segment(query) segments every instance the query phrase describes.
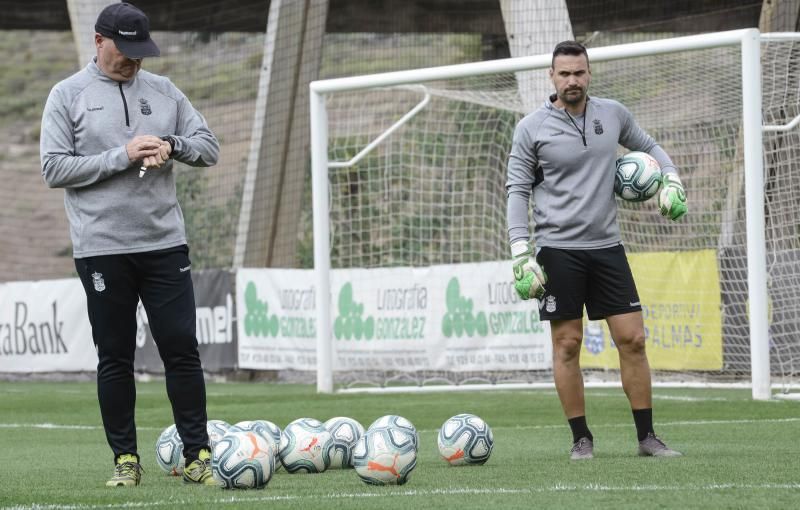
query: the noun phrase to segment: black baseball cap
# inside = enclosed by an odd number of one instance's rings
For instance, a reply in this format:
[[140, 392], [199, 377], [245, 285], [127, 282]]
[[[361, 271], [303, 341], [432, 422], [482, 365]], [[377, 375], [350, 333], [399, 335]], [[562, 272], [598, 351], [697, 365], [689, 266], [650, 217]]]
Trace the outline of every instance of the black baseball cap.
[[102, 35], [113, 39], [119, 51], [127, 57], [133, 59], [160, 56], [160, 50], [150, 37], [149, 28], [149, 20], [145, 13], [130, 3], [115, 3], [106, 7], [100, 12], [95, 25], [95, 31]]

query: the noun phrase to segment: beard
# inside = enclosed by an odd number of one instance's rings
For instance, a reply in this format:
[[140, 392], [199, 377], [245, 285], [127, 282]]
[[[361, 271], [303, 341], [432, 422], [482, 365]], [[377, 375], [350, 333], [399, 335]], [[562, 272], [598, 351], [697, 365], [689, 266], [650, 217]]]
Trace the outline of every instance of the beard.
[[586, 96], [586, 91], [582, 88], [575, 88], [566, 90], [558, 94], [558, 96], [562, 103], [572, 105], [581, 103]]

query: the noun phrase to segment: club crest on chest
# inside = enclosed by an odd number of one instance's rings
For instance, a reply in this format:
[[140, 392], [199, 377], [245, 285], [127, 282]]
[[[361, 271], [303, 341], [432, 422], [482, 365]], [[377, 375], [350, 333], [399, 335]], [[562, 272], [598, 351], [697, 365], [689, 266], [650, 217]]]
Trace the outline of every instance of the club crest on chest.
[[143, 98], [139, 98], [138, 100], [140, 108], [141, 113], [144, 115], [150, 115], [152, 112], [151, 108], [147, 100]]

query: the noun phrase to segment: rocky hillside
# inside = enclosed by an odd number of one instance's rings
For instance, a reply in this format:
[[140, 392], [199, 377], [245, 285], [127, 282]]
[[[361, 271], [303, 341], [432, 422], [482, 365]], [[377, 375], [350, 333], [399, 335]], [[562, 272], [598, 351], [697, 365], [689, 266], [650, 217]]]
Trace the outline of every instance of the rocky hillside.
[[42, 181], [39, 157], [39, 136], [41, 112], [51, 85], [78, 69], [75, 47], [70, 33], [56, 32], [2, 31], [0, 35], [0, 54], [5, 55], [0, 61], [0, 183], [0, 281], [36, 279], [70, 276], [74, 271], [71, 255], [71, 247], [63, 202], [63, 190], [50, 190]]

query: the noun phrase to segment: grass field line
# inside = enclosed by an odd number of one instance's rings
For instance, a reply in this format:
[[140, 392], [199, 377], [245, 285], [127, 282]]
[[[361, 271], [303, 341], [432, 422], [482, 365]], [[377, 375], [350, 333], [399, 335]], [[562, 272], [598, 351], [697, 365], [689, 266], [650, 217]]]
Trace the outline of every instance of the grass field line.
[[[653, 394], [651, 399], [656, 400], [681, 401], [688, 402], [717, 402], [740, 401], [743, 399], [732, 399], [724, 397], [695, 397], [683, 395], [671, 395]], [[592, 398], [596, 397], [607, 398], [624, 398], [624, 393], [617, 392], [613, 393], [596, 392], [592, 392], [588, 395]], [[551, 393], [555, 395], [556, 391]]]
[[[695, 426], [718, 425], [766, 424], [767, 423], [787, 423], [800, 422], [800, 418], [781, 418], [777, 419], [746, 419], [724, 420], [693, 420], [671, 421], [660, 421], [656, 424], [660, 427], [663, 426]], [[532, 430], [562, 428], [566, 425], [560, 424], [552, 425], [536, 425], [524, 426], [502, 427], [492, 427], [493, 430], [503, 429], [505, 428], [517, 430]], [[612, 424], [592, 424], [592, 429], [597, 428], [618, 428], [622, 427], [626, 428], [630, 427], [630, 423], [614, 423]], [[433, 431], [438, 432], [438, 429]]]
[[[716, 402], [739, 401], [748, 400], [744, 397], [740, 398], [730, 398], [721, 396], [709, 397], [699, 397], [683, 395], [665, 394], [657, 391], [652, 396], [653, 400], [662, 400], [696, 402]], [[518, 395], [530, 394], [535, 395], [557, 395], [556, 390], [495, 390], [496, 392], [511, 393]], [[618, 391], [614, 392], [594, 391], [590, 389], [588, 392], [592, 397], [607, 398], [625, 398], [624, 392]], [[234, 392], [230, 392], [210, 390], [207, 393], [207, 397], [234, 397], [239, 395]], [[74, 395], [83, 395], [86, 393], [81, 389], [54, 389], [51, 393]], [[137, 389], [137, 395], [161, 395], [164, 391], [160, 389]], [[29, 389], [17, 389], [11, 388], [3, 391], [7, 393], [14, 393], [25, 394], [29, 393]]]
[[[653, 400], [681, 401], [688, 402], [721, 402], [744, 401], [748, 399], [744, 398], [712, 397], [698, 397], [683, 395], [674, 395], [655, 393], [651, 396]], [[624, 399], [625, 395], [622, 391], [614, 392], [590, 391], [586, 393], [592, 398], [605, 398]], [[545, 390], [524, 392], [524, 390], [515, 390], [514, 394], [526, 393], [540, 395], [557, 395], [557, 392], [553, 390]]]
[[[711, 420], [688, 420], [659, 422], [658, 426], [696, 426], [719, 425], [763, 424], [772, 423], [779, 424], [800, 422], [800, 417], [795, 418], [759, 419]], [[28, 428], [62, 430], [103, 430], [101, 425], [77, 425], [46, 423], [0, 423], [0, 429], [19, 429]], [[553, 424], [549, 425], [528, 425], [491, 427], [494, 431], [507, 429], [520, 430], [535, 430], [558, 429], [563, 428], [565, 424]], [[630, 423], [598, 424], [593, 424], [591, 428], [611, 428], [630, 427]], [[138, 426], [137, 430], [148, 431], [161, 431], [163, 428], [155, 427]], [[438, 432], [438, 429], [419, 429], [418, 432]]]
[[[665, 394], [657, 390], [652, 396], [652, 400], [694, 402], [718, 402], [741, 401], [749, 400], [748, 397], [734, 398], [719, 396], [711, 397]], [[557, 395], [556, 391], [552, 390], [494, 390], [499, 393], [512, 393], [516, 395], [523, 395], [527, 394], [538, 395]], [[592, 397], [603, 398], [625, 398], [624, 392], [619, 391], [612, 392], [596, 391], [590, 389], [587, 393]], [[234, 392], [229, 392], [209, 390], [207, 393], [208, 398], [236, 397], [238, 394]], [[72, 395], [84, 395], [84, 390], [66, 389], [54, 389], [53, 393], [67, 394]], [[146, 395], [159, 395], [164, 392], [160, 389], [137, 389], [137, 394], [141, 396]], [[5, 393], [17, 393], [24, 394], [30, 391], [26, 389], [6, 389]], [[776, 398], [766, 402], [781, 403], [780, 399]]]
[[[559, 484], [547, 487], [515, 488], [494, 487], [490, 488], [448, 488], [425, 490], [390, 490], [382, 492], [336, 492], [323, 494], [254, 496], [240, 495], [210, 499], [205, 502], [217, 505], [235, 505], [245, 503], [288, 501], [374, 498], [419, 497], [473, 495], [490, 495], [494, 496], [545, 493], [572, 492], [576, 491], [587, 492], [649, 492], [672, 491], [718, 491], [741, 490], [800, 490], [800, 483], [790, 483], [780, 484], [772, 483], [756, 484], [714, 483], [716, 484], [624, 485], [613, 485], [595, 484], [575, 485]], [[96, 510], [105, 509], [170, 507], [195, 504], [193, 500], [171, 499], [142, 502], [129, 502], [114, 504], [77, 504], [61, 505], [43, 504], [21, 505], [0, 508], [4, 510]]]

